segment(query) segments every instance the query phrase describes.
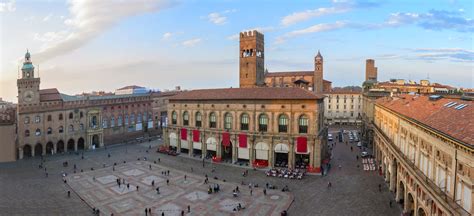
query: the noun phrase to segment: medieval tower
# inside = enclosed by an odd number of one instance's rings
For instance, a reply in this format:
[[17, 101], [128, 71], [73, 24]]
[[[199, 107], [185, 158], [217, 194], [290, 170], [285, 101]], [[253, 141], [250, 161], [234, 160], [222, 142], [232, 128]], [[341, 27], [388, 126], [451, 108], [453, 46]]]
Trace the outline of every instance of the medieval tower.
[[372, 59], [367, 59], [366, 62], [366, 79], [364, 80], [368, 81], [370, 80], [377, 81], [377, 67], [375, 67], [375, 61]]
[[314, 82], [313, 91], [316, 93], [322, 93], [324, 88], [323, 87], [323, 58], [319, 51], [318, 51], [317, 55], [316, 55], [314, 63], [315, 63], [314, 73], [314, 77], [313, 84]]
[[249, 88], [256, 87], [264, 85], [264, 35], [258, 31], [254, 30], [255, 31], [243, 32], [240, 33], [240, 53], [239, 60], [240, 64], [239, 69], [240, 73], [239, 84], [240, 88]]

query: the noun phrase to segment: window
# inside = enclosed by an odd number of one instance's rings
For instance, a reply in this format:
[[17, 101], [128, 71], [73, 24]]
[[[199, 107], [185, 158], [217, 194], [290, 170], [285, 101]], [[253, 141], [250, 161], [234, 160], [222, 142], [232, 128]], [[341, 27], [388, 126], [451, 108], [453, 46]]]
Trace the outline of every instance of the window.
[[84, 129], [84, 124], [82, 122], [80, 125], [80, 130], [83, 131]]
[[249, 115], [245, 113], [243, 115], [242, 113], [241, 120], [241, 124], [240, 129], [243, 130], [248, 130], [249, 128]]
[[30, 135], [30, 131], [29, 130], [25, 130], [25, 137], [29, 137]]
[[216, 128], [217, 124], [216, 126], [216, 116], [214, 112], [213, 111], [210, 115], [209, 122], [209, 127], [212, 128]]
[[129, 123], [129, 119], [128, 115], [129, 114], [125, 115], [125, 124], [127, 127]]
[[131, 124], [135, 124], [135, 114], [132, 113], [130, 116], [130, 120]]
[[183, 114], [183, 124], [184, 126], [188, 126], [189, 124], [189, 115], [187, 111], [186, 110]]
[[267, 132], [268, 120], [268, 116], [265, 114], [261, 114], [259, 117], [259, 131], [262, 132]]
[[279, 133], [284, 133], [288, 132], [288, 117], [285, 115], [283, 114], [279, 116], [278, 124], [279, 126]]
[[301, 117], [300, 115], [299, 122], [299, 133], [307, 133], [308, 131], [308, 122], [309, 122], [308, 118], [304, 115], [302, 115]]
[[52, 128], [50, 126], [47, 130], [47, 134], [52, 134]]
[[68, 132], [74, 132], [74, 126], [73, 125], [69, 125], [68, 130]]
[[63, 114], [59, 114], [58, 118], [59, 120], [63, 120]]
[[41, 131], [38, 127], [38, 129], [36, 129], [35, 134], [36, 136], [40, 136], [41, 135]]
[[80, 114], [80, 118], [83, 118], [83, 112], [81, 110]]
[[[115, 118], [113, 115], [110, 120], [110, 127], [115, 127]], [[118, 122], [117, 124], [119, 124]]]
[[197, 112], [195, 118], [195, 126], [197, 127], [201, 127], [202, 125], [202, 116], [200, 112]]
[[[122, 117], [120, 114], [117, 119], [117, 126], [122, 126]], [[112, 121], [111, 124], [113, 123], [115, 126], [115, 121]], [[112, 116], [113, 120], [114, 120], [114, 119]], [[112, 125], [111, 127], [113, 127]]]
[[40, 117], [38, 114], [35, 118], [35, 123], [39, 123], [41, 118]]
[[73, 119], [73, 113], [71, 113], [73, 112], [69, 113], [69, 119]]
[[60, 126], [58, 129], [59, 134], [60, 133], [63, 133], [63, 126]]
[[24, 123], [27, 124], [29, 124], [30, 120], [30, 118], [29, 117], [25, 117]]
[[331, 105], [328, 105], [328, 109], [331, 109]]
[[107, 118], [104, 117], [102, 121], [102, 126], [103, 128], [107, 128], [108, 126], [107, 122]]
[[175, 125], [177, 124], [177, 114], [174, 110], [172, 113], [172, 124]]
[[47, 120], [48, 122], [52, 121], [52, 116], [50, 115], [47, 116]]
[[232, 129], [232, 115], [230, 113], [226, 113], [225, 115], [224, 124], [224, 129], [230, 129], [228, 130]]
[[137, 123], [141, 123], [142, 121], [142, 114], [140, 113], [138, 113], [137, 118]]

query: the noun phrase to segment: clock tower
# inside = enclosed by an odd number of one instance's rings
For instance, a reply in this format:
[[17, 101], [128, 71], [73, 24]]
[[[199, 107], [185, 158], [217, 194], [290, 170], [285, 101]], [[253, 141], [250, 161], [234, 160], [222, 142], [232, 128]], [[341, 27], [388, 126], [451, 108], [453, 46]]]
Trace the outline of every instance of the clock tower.
[[35, 78], [34, 71], [34, 67], [32, 63], [31, 58], [29, 51], [26, 51], [25, 57], [22, 68], [21, 67], [22, 73], [22, 77], [17, 80], [18, 94], [18, 104], [26, 105], [30, 105], [39, 104], [40, 100], [39, 95], [40, 77]]
[[314, 61], [315, 67], [314, 71], [313, 90], [316, 93], [322, 93], [324, 89], [323, 86], [323, 58], [321, 54], [318, 49], [318, 52], [316, 56]]

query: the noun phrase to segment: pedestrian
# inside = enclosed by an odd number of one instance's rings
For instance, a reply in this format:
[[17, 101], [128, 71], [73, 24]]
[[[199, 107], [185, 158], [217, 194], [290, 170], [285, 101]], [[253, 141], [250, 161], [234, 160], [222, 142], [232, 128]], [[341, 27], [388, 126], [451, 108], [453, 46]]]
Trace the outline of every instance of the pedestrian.
[[389, 207], [392, 208], [392, 200], [390, 200], [389, 203]]
[[160, 193], [159, 187], [156, 188], [157, 194], [161, 194]]
[[191, 172], [193, 172], [193, 167], [191, 167]]
[[356, 155], [356, 159], [358, 162], [359, 157], [360, 156]]
[[187, 180], [187, 176], [185, 174], [184, 176], [184, 180], [186, 181]]
[[169, 179], [166, 180], [167, 185], [169, 185]]
[[168, 170], [167, 173], [168, 177], [170, 173], [170, 170]]
[[263, 192], [265, 196], [267, 195], [266, 190], [264, 187]]
[[152, 180], [151, 185], [154, 186], [155, 182], [156, 181]]
[[150, 163], [149, 168], [149, 170], [152, 170], [152, 167]]
[[139, 190], [139, 186], [137, 184], [136, 188], [137, 192]]
[[108, 154], [108, 158], [112, 157], [111, 156], [109, 152]]
[[67, 193], [68, 197], [69, 199], [70, 197], [70, 193], [69, 189]]
[[148, 211], [150, 216], [151, 216], [151, 208], [149, 208]]
[[251, 190], [250, 188], [250, 194], [252, 197], [253, 192], [252, 188]]
[[164, 212], [162, 212], [161, 216], [165, 216]]
[[130, 186], [129, 182], [128, 184], [127, 182], [127, 188], [129, 191]]
[[188, 213], [190, 213], [190, 205], [187, 206]]
[[181, 216], [184, 216], [184, 210], [181, 211]]
[[148, 214], [148, 210], [149, 209], [145, 208], [145, 216], [149, 215]]
[[353, 147], [351, 145], [350, 150], [351, 148], [351, 153], [353, 151]]
[[160, 158], [158, 158], [158, 162], [160, 162]]
[[379, 189], [379, 192], [381, 192], [381, 184], [378, 185]]
[[328, 182], [328, 188], [332, 187], [332, 183], [330, 182]]

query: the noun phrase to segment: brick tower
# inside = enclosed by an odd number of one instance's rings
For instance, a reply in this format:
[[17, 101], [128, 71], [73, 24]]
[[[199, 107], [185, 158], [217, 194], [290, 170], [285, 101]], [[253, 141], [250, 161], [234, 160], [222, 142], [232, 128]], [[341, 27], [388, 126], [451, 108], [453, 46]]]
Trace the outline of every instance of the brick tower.
[[377, 81], [377, 67], [375, 67], [375, 61], [372, 59], [367, 59], [366, 62], [366, 81], [370, 80]]
[[313, 84], [314, 82], [313, 91], [316, 93], [322, 93], [324, 88], [323, 87], [323, 58], [318, 49], [318, 52], [315, 58], [315, 62], [314, 60], [315, 66], [314, 73], [314, 77]]
[[264, 85], [264, 35], [258, 31], [254, 30], [255, 31], [243, 32], [240, 33], [240, 55], [239, 59], [240, 63], [240, 69], [239, 67], [240, 74], [239, 83], [240, 88], [249, 88], [256, 87]]

